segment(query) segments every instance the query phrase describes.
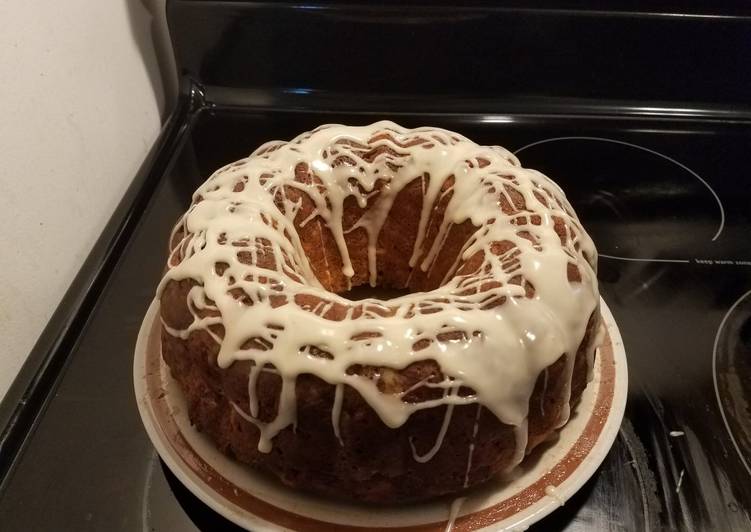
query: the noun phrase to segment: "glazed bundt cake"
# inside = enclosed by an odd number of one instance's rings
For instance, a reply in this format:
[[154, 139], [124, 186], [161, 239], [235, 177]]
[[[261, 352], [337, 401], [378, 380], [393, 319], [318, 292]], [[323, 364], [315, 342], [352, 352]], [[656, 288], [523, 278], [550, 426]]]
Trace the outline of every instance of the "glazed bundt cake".
[[[248, 157], [218, 170], [194, 194], [192, 204], [173, 230], [167, 271], [158, 289], [162, 326], [162, 355], [185, 396], [192, 423], [228, 455], [274, 475], [291, 487], [335, 496], [381, 502], [410, 501], [461, 491], [517, 466], [528, 452], [567, 422], [570, 409], [585, 388], [594, 359], [600, 321], [595, 249], [560, 188], [539, 172], [522, 168], [516, 157], [499, 146], [480, 146], [456, 133], [436, 128], [407, 129], [385, 121], [362, 127], [324, 125], [289, 142], [267, 142]], [[351, 288], [366, 284], [401, 289], [405, 295], [391, 299], [347, 299]]]

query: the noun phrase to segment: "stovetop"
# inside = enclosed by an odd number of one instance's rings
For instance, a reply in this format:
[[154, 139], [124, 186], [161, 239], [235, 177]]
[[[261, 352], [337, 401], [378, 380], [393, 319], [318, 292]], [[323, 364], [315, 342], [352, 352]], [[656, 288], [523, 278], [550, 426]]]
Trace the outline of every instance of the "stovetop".
[[[563, 507], [537, 525], [539, 530], [747, 530], [751, 525], [751, 415], [748, 406], [751, 396], [751, 249], [748, 238], [751, 221], [751, 182], [745, 177], [751, 130], [743, 125], [679, 121], [584, 119], [504, 115], [422, 116], [401, 115], [395, 118], [406, 127], [427, 124], [453, 129], [481, 143], [501, 144], [516, 152], [524, 164], [549, 174], [563, 187], [600, 250], [599, 275], [601, 291], [621, 329], [629, 362], [630, 389], [626, 417], [615, 445], [597, 474]], [[58, 378], [52, 396], [5, 483], [0, 501], [0, 522], [5, 530], [207, 530], [231, 526], [190, 494], [162, 465], [141, 426], [132, 391], [131, 370], [134, 339], [162, 271], [170, 227], [188, 204], [192, 191], [219, 165], [242, 157], [266, 139], [287, 138], [324, 122], [367, 123], [376, 117], [307, 112], [247, 112], [214, 108], [187, 115], [165, 169], [138, 220], [136, 228], [113, 269]]]
[[[171, 0], [170, 22], [184, 85], [179, 102], [156, 145], [0, 408], [0, 491], [0, 530], [143, 530], [158, 532], [235, 529], [188, 492], [161, 463], [140, 422], [132, 385], [133, 350], [137, 333], [164, 267], [168, 234], [198, 185], [220, 165], [246, 156], [265, 140], [290, 138], [323, 123], [364, 124], [387, 118], [409, 127], [428, 125], [452, 129], [482, 144], [499, 144], [517, 153], [524, 166], [541, 170], [561, 185], [599, 249], [599, 287], [620, 328], [630, 368], [627, 412], [615, 444], [598, 472], [571, 500], [531, 529], [581, 531], [680, 530], [751, 530], [751, 314], [751, 102], [746, 91], [749, 70], [738, 68], [748, 49], [749, 16], [632, 14], [624, 6], [615, 12], [447, 7], [423, 16], [419, 7], [381, 12], [359, 3], [346, 12], [319, 2], [315, 5]], [[348, 83], [357, 62], [342, 70], [326, 67], [331, 76], [315, 90], [306, 73], [279, 66], [298, 58], [286, 39], [291, 34], [306, 43], [305, 61], [331, 60], [324, 41], [336, 28], [346, 28], [346, 41], [361, 47], [385, 34], [421, 37], [414, 50], [392, 52], [430, 62], [434, 51], [451, 58], [452, 68], [439, 69], [444, 95], [419, 83], [431, 71], [414, 67], [407, 78], [366, 76], [376, 95]], [[508, 61], [511, 74], [535, 79], [530, 85], [505, 83], [508, 70], [488, 70], [510, 42], [525, 45], [526, 56]], [[467, 65], [462, 50], [450, 47], [457, 42], [484, 46]], [[691, 68], [691, 58], [704, 68], [687, 77], [697, 90], [680, 79], [682, 69]], [[268, 30], [287, 11], [285, 31]], [[381, 57], [371, 50], [365, 56], [376, 71]], [[523, 29], [533, 26], [549, 38], [543, 41]], [[610, 57], [616, 57], [625, 70], [607, 69]], [[472, 94], [449, 94], [468, 83]], [[505, 38], [486, 45], [503, 27]], [[677, 56], [668, 35], [688, 57]], [[259, 63], [238, 69], [250, 57]], [[672, 95], [684, 103], [664, 103]]]

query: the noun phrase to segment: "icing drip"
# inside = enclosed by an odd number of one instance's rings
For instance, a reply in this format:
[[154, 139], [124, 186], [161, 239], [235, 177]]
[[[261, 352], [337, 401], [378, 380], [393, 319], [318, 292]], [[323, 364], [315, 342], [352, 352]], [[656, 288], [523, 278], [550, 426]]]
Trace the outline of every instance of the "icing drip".
[[462, 506], [466, 500], [466, 497], [459, 497], [452, 501], [449, 507], [449, 515], [446, 527], [444, 532], [451, 532], [454, 528], [455, 523], [460, 511]]
[[553, 485], [549, 485], [545, 487], [544, 491], [547, 496], [553, 499], [557, 502], [560, 507], [564, 506], [565, 502], [563, 498], [559, 495], [556, 489]]
[[338, 384], [335, 388], [335, 396], [331, 414], [332, 424], [335, 435], [341, 446], [345, 446], [344, 445], [340, 432], [340, 426], [339, 422], [341, 413], [343, 398], [343, 384]]
[[471, 469], [475, 447], [475, 442], [479, 427], [479, 422], [481, 414], [482, 408], [482, 404], [477, 404], [477, 410], [473, 426], [473, 429], [468, 451], [468, 456], [467, 465], [465, 471], [463, 486], [466, 489], [469, 485], [469, 477]]
[[542, 415], [544, 416], [545, 412], [544, 406], [545, 402], [546, 394], [548, 383], [548, 369], [546, 368], [543, 372], [543, 388], [542, 393], [540, 397], [540, 410]]
[[[412, 438], [410, 438], [410, 444], [414, 460], [420, 463], [425, 463], [432, 459], [439, 450], [442, 444], [450, 422], [454, 407], [454, 404], [449, 403], [446, 407], [446, 413], [435, 442], [432, 448], [422, 456], [418, 454], [413, 442]], [[444, 398], [450, 395], [453, 395], [458, 392], [458, 388], [446, 388], [444, 392]]]
[[518, 425], [514, 427], [515, 439], [515, 450], [513, 458], [507, 470], [507, 472], [520, 463], [523, 459], [525, 455], [528, 438], [528, 424], [526, 416], [523, 421]]
[[261, 367], [255, 363], [251, 368], [251, 369], [248, 381], [248, 385], [249, 407], [250, 415], [254, 418], [258, 417], [258, 398], [256, 392], [256, 384], [261, 371]]
[[[556, 424], [556, 428], [559, 428], [563, 426], [569, 421], [570, 413], [571, 379], [565, 379], [562, 395], [562, 408], [558, 420]], [[564, 375], [571, 375], [574, 363], [574, 355], [566, 355], [565, 360], [565, 364]]]
[[[446, 416], [433, 449], [415, 460], [428, 461], [437, 451], [449, 425], [454, 405], [480, 404], [503, 422], [514, 427], [517, 445], [515, 460], [522, 461], [526, 444], [529, 399], [539, 374], [565, 353], [568, 383], [576, 352], [597, 302], [596, 252], [560, 188], [541, 173], [523, 168], [513, 155], [499, 146], [480, 146], [455, 133], [435, 128], [406, 129], [386, 121], [362, 127], [322, 126], [289, 142], [275, 141], [264, 144], [249, 157], [218, 170], [195, 193], [192, 204], [173, 232], [169, 268], [158, 290], [159, 296], [170, 281], [195, 280], [186, 300], [193, 322], [179, 330], [163, 322], [167, 333], [185, 340], [192, 332], [205, 331], [219, 346], [217, 364], [223, 369], [240, 360], [252, 361], [246, 405], [232, 404], [237, 413], [260, 429], [259, 450], [269, 452], [275, 435], [296, 422], [295, 381], [300, 374], [312, 374], [337, 388], [331, 417], [334, 433], [341, 443], [339, 424], [344, 384], [356, 390], [389, 428], [399, 427], [417, 410], [446, 405]], [[367, 244], [367, 279], [373, 286], [378, 283], [379, 236], [398, 194], [418, 178], [424, 196], [410, 259], [411, 273], [432, 271], [452, 229], [469, 221], [475, 229], [437, 288], [385, 301], [371, 298], [353, 302], [326, 289], [331, 279], [317, 278], [297, 231], [316, 228], [327, 274], [334, 263], [326, 252], [324, 230], [335, 244], [348, 287], [356, 273], [347, 240], [354, 230], [363, 230]], [[434, 360], [451, 384], [439, 398], [413, 403], [402, 400], [404, 394], [382, 393], [376, 380], [349, 371], [353, 366], [401, 369], [422, 360]], [[282, 385], [276, 418], [269, 422], [259, 421], [256, 385], [259, 373], [268, 367], [280, 376]], [[356, 221], [345, 226], [345, 204], [349, 199], [365, 210]], [[295, 220], [303, 207], [303, 196], [313, 207], [304, 220]], [[438, 205], [446, 205], [443, 218], [433, 215]], [[459, 396], [462, 385], [475, 393]]]
[[599, 347], [604, 341], [606, 333], [606, 326], [602, 322], [597, 330], [595, 339], [590, 345], [587, 350], [586, 356], [587, 368], [587, 383], [592, 381], [594, 374], [594, 363]]
[[[605, 328], [604, 324], [600, 324], [595, 334], [595, 339], [587, 347], [585, 358], [587, 366], [587, 382], [591, 381], [593, 377], [594, 363], [596, 352], [604, 339], [605, 335]], [[559, 428], [565, 425], [569, 420], [571, 411], [570, 406], [571, 379], [567, 379], [564, 384], [562, 404], [562, 409], [555, 427]], [[570, 375], [573, 370], [573, 365], [575, 360], [574, 356], [567, 355], [566, 360], [566, 374]], [[545, 380], [547, 385], [547, 369]]]

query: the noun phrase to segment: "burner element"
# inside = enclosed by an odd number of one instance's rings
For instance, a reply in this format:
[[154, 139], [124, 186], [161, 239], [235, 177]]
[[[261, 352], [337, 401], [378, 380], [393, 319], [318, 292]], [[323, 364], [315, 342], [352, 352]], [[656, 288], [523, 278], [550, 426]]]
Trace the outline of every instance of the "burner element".
[[739, 298], [729, 310], [721, 322], [715, 340], [713, 354], [713, 375], [715, 392], [722, 417], [736, 451], [747, 472], [751, 475], [751, 302], [751, 291], [748, 291]]
[[537, 141], [516, 150], [524, 166], [536, 168], [553, 177], [564, 189], [586, 227], [595, 240], [603, 257], [639, 261], [686, 262], [708, 243], [718, 239], [724, 229], [725, 213], [721, 200], [708, 182], [687, 166], [666, 155], [649, 148], [618, 140], [598, 137], [566, 136]]

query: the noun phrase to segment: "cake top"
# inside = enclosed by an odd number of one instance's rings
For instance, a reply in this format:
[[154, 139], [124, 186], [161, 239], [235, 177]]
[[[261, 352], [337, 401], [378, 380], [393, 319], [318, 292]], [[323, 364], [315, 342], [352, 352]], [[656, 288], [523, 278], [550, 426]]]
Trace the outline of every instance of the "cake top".
[[[260, 450], [270, 450], [272, 437], [295, 421], [295, 378], [308, 372], [337, 387], [338, 399], [345, 384], [357, 390], [388, 426], [399, 427], [414, 411], [439, 405], [479, 403], [525, 435], [528, 403], [539, 374], [566, 353], [569, 372], [593, 310], [597, 309], [596, 251], [561, 189], [543, 174], [522, 167], [515, 156], [499, 146], [481, 146], [456, 133], [436, 128], [406, 129], [392, 122], [382, 121], [366, 126], [325, 125], [291, 140], [266, 142], [248, 157], [216, 171], [196, 192], [191, 206], [175, 228], [173, 253], [159, 291], [171, 280], [195, 279], [187, 299], [194, 323], [180, 331], [164, 325], [169, 334], [185, 338], [193, 331], [206, 330], [220, 346], [217, 363], [224, 368], [239, 360], [253, 360], [249, 384], [249, 404], [234, 407], [261, 430]], [[356, 224], [368, 234], [368, 271], [371, 284], [377, 283], [377, 241], [395, 196], [421, 174], [431, 176], [423, 186], [423, 201], [410, 266], [426, 271], [431, 268], [452, 225], [470, 221], [476, 229], [438, 288], [385, 301], [370, 299], [354, 302], [325, 289], [316, 277], [302, 247], [295, 222], [301, 203], [288, 192], [294, 189], [308, 196], [316, 208], [298, 227], [319, 219], [331, 231], [342, 259], [344, 276], [354, 276], [343, 223], [344, 201], [353, 196], [365, 212]], [[401, 369], [419, 360], [436, 360], [446, 379], [422, 384], [444, 390], [440, 398], [419, 403], [405, 402], [400, 395], [381, 393], [375, 380], [351, 372], [356, 365]], [[270, 363], [283, 380], [278, 417], [268, 424], [255, 419], [258, 407], [253, 385], [265, 365]], [[437, 237], [426, 242], [428, 221], [437, 200], [451, 192]], [[301, 162], [315, 178], [311, 183], [300, 180], [295, 173]], [[459, 395], [460, 387], [470, 388], [474, 393]], [[337, 404], [331, 418], [337, 431]]]

